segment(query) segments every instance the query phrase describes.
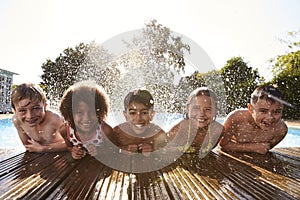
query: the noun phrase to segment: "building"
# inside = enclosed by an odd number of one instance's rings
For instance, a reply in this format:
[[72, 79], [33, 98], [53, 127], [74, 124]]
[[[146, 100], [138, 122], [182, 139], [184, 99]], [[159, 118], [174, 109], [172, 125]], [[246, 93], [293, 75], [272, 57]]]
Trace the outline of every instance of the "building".
[[0, 68], [0, 113], [5, 113], [10, 112], [12, 111], [10, 97], [11, 97], [13, 80], [13, 75], [17, 74]]

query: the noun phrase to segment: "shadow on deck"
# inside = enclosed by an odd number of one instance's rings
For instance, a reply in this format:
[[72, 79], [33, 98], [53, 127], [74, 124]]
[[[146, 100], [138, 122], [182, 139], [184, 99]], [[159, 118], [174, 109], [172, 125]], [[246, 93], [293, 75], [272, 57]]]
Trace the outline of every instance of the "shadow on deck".
[[38, 154], [25, 152], [0, 162], [0, 199], [106, 199], [300, 199], [300, 148], [282, 148], [273, 150], [266, 155], [250, 154], [229, 154], [217, 151], [209, 153], [203, 160], [192, 154], [186, 154], [171, 165], [160, 170], [147, 173], [133, 174], [116, 171], [104, 165], [92, 157], [88, 156], [79, 161], [73, 161], [68, 153], [54, 153]]

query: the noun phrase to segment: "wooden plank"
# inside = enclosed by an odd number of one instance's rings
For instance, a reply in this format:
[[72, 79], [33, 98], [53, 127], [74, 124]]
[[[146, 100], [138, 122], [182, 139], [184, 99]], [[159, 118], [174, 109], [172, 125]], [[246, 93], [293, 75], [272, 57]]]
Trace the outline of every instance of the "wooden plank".
[[204, 199], [300, 199], [299, 156], [300, 148], [289, 148], [287, 149], [276, 149], [266, 155], [248, 154], [230, 154], [222, 152], [212, 152], [202, 159], [193, 154], [185, 154], [175, 162], [164, 168], [153, 172], [132, 174], [111, 169], [89, 155], [82, 160], [72, 161], [69, 152], [40, 154], [26, 152], [0, 162], [0, 199], [81, 199]]
[[[226, 155], [232, 163], [232, 171], [240, 171], [235, 167], [243, 165], [248, 167], [244, 168], [240, 175], [241, 177], [238, 179], [247, 180], [248, 189], [256, 186], [260, 186], [253, 191], [253, 192], [249, 191], [249, 193], [253, 193], [255, 191], [255, 194], [258, 195], [268, 196], [272, 199], [275, 195], [276, 198], [291, 199], [300, 198], [300, 186], [299, 188], [300, 180], [296, 179], [290, 177], [290, 174], [283, 170], [279, 174], [277, 170], [273, 171], [270, 169], [277, 167], [272, 160], [274, 157], [270, 155], [273, 154], [263, 155], [244, 153], [239, 154], [237, 153], [226, 154], [228, 153], [221, 152], [222, 155]], [[285, 163], [281, 163], [283, 168], [288, 167], [289, 164]], [[248, 179], [244, 176], [248, 176]], [[247, 188], [244, 185], [243, 188]]]

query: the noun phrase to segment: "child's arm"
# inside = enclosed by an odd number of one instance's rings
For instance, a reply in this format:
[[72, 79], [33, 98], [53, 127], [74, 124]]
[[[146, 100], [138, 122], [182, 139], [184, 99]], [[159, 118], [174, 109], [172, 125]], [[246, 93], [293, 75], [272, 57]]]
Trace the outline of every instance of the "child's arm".
[[39, 143], [33, 140], [29, 139], [27, 142], [29, 143], [25, 145], [26, 150], [30, 151], [31, 152], [36, 152], [40, 153], [45, 152], [54, 152], [63, 151], [67, 150], [67, 146], [64, 140], [58, 142], [42, 145]]
[[235, 134], [242, 132], [243, 122], [239, 121], [244, 118], [240, 112], [234, 112], [230, 114], [229, 114], [224, 123], [224, 135], [220, 142], [221, 149], [224, 151], [246, 152], [254, 152], [262, 154], [265, 154], [270, 148], [270, 144], [268, 143], [254, 143], [256, 142], [241, 143], [236, 140], [236, 138]]
[[154, 136], [153, 149], [154, 150], [159, 150], [157, 149], [162, 148], [167, 145], [168, 140], [167, 135], [162, 129], [161, 131], [160, 131]]
[[222, 150], [227, 151], [244, 152], [255, 152], [261, 154], [266, 154], [270, 148], [270, 144], [268, 143], [238, 143], [230, 142], [225, 145], [227, 146], [223, 146], [222, 149]]
[[71, 148], [71, 152], [72, 158], [77, 160], [79, 159], [83, 159], [81, 158], [85, 157], [87, 152], [86, 151], [84, 148], [77, 146], [75, 146]]
[[53, 152], [66, 151], [71, 145], [67, 138], [66, 128], [64, 124], [58, 121], [56, 126], [61, 126], [56, 130], [55, 134], [54, 134], [57, 139], [52, 142], [47, 143], [45, 144], [41, 144], [38, 142], [28, 138], [27, 143], [25, 146], [26, 150], [30, 151], [31, 152], [36, 152], [40, 153], [45, 152]]
[[277, 145], [280, 141], [282, 141], [286, 135], [288, 131], [288, 128], [286, 124], [282, 121], [278, 122], [281, 124], [279, 124], [280, 128], [277, 130], [277, 134], [274, 137], [270, 142], [270, 148], [272, 148]]
[[234, 136], [234, 132], [236, 132], [237, 131], [235, 118], [231, 116], [226, 117], [224, 124], [224, 128], [223, 137], [221, 139], [220, 143], [221, 149], [226, 151], [226, 150], [230, 151], [231, 150], [230, 145], [231, 147], [230, 143], [232, 143], [232, 139]]
[[24, 146], [27, 144], [28, 144], [28, 140], [32, 139], [26, 134], [22, 128], [21, 129], [20, 123], [16, 116], [14, 115], [12, 118], [13, 123], [18, 133], [20, 139]]
[[103, 131], [105, 135], [105, 139], [106, 138], [110, 141], [104, 141], [106, 142], [110, 142], [114, 144], [115, 145], [119, 146], [119, 142], [120, 143], [118, 139], [118, 133], [112, 129], [112, 127], [106, 123], [103, 122], [101, 123], [104, 123], [102, 129], [103, 127]]

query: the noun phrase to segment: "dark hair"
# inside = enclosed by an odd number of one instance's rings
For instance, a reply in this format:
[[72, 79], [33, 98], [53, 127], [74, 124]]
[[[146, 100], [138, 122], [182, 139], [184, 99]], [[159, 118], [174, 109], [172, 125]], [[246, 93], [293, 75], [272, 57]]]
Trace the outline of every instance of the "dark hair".
[[44, 103], [46, 103], [46, 97], [43, 91], [38, 85], [31, 83], [25, 83], [18, 85], [13, 91], [11, 97], [11, 104], [13, 109], [15, 109], [15, 105], [22, 100], [27, 98], [31, 100], [31, 101], [35, 101], [36, 100], [41, 101]]
[[89, 106], [94, 107], [99, 123], [106, 118], [109, 108], [109, 100], [106, 93], [105, 93], [104, 89], [95, 83], [88, 82], [84, 81], [85, 82], [80, 82], [68, 88], [64, 94], [61, 100], [59, 107], [59, 109], [64, 119], [68, 121], [73, 129], [75, 129], [75, 127], [72, 110], [77, 107], [80, 101], [82, 101], [88, 104]]
[[261, 86], [257, 87], [251, 95], [251, 104], [256, 104], [258, 101], [258, 99], [264, 99], [270, 101], [272, 103], [274, 103], [276, 100], [276, 98], [281, 99], [283, 99], [283, 96], [279, 89], [274, 87], [273, 85], [270, 85], [266, 86]]
[[126, 96], [124, 100], [124, 107], [127, 111], [129, 104], [133, 102], [140, 103], [146, 106], [149, 110], [153, 108], [154, 104], [154, 100], [152, 96], [149, 91], [140, 89], [136, 90], [129, 92]]

